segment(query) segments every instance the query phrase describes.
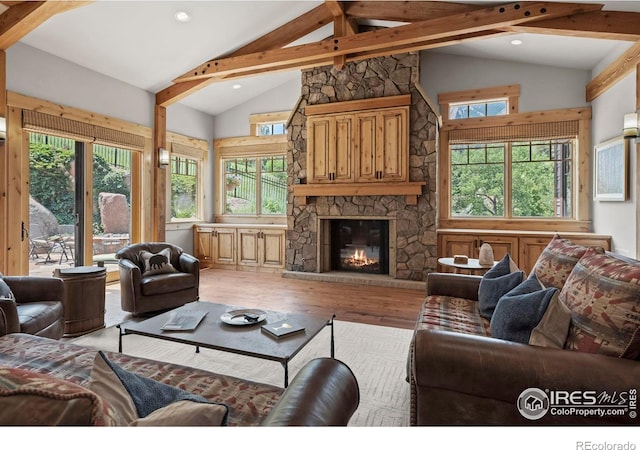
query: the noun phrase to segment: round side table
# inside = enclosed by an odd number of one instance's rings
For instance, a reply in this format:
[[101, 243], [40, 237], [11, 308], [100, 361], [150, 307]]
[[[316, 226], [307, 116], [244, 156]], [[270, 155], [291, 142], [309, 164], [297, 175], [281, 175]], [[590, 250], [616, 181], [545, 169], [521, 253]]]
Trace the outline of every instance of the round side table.
[[65, 320], [64, 337], [73, 337], [88, 333], [105, 327], [104, 317], [105, 311], [106, 269], [102, 267], [86, 266], [75, 267], [55, 270], [54, 275], [63, 280], [64, 288], [64, 314]]
[[492, 265], [480, 265], [478, 259], [472, 258], [468, 258], [468, 263], [464, 264], [454, 263], [454, 258], [450, 257], [448, 258], [439, 258], [438, 261], [439, 264], [445, 267], [449, 267], [454, 269], [454, 273], [461, 273], [460, 270], [466, 270], [470, 274], [476, 273], [479, 274], [483, 274], [494, 266], [496, 264], [495, 260]]

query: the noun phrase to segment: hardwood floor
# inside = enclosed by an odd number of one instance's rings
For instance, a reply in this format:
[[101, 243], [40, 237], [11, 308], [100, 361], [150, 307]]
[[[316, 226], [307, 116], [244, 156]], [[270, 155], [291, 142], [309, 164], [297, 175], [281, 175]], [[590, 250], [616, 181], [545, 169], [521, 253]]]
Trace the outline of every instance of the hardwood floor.
[[203, 269], [201, 273], [200, 286], [200, 300], [250, 307], [323, 316], [336, 315], [336, 320], [340, 320], [409, 329], [413, 329], [424, 297], [424, 290], [403, 289], [330, 282], [302, 280], [284, 278], [279, 274]]

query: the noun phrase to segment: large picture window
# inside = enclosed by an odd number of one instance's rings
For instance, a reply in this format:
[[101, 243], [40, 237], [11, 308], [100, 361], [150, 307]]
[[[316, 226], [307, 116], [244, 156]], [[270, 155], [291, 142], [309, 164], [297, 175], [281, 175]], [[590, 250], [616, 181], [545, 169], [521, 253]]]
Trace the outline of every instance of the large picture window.
[[551, 139], [549, 140], [523, 141], [496, 143], [451, 144], [451, 216], [456, 217], [553, 218], [563, 218], [572, 217], [572, 160], [574, 139]]
[[171, 222], [191, 222], [204, 219], [204, 182], [203, 177], [204, 167], [208, 151], [208, 142], [172, 133], [168, 133], [168, 139], [171, 149], [170, 164], [167, 168], [167, 209]]

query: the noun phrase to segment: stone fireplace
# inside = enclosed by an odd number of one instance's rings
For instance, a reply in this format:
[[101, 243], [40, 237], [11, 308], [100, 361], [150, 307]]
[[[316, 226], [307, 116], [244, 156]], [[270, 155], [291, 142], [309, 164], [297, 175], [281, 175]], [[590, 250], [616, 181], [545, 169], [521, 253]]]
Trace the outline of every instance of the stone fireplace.
[[[301, 98], [291, 120], [288, 130], [290, 151], [288, 158], [288, 186], [305, 182], [307, 176], [306, 143], [306, 118], [304, 108], [310, 105], [410, 94], [411, 102], [409, 113], [409, 182], [427, 182], [414, 205], [402, 195], [343, 195], [310, 197], [308, 201], [302, 202], [290, 192], [288, 197], [286, 255], [286, 270], [290, 273], [301, 272], [314, 273], [334, 271], [337, 263], [330, 253], [330, 246], [336, 238], [331, 230], [331, 224], [334, 219], [385, 221], [388, 229], [387, 256], [388, 270], [375, 273], [379, 276], [401, 280], [424, 281], [427, 273], [436, 270], [436, 178], [437, 118], [427, 102], [419, 85], [419, 53], [408, 53], [349, 63], [340, 71], [333, 66], [319, 67], [302, 71], [302, 89]], [[353, 261], [354, 265], [362, 264], [369, 270], [376, 265]], [[369, 242], [374, 242], [376, 233], [367, 231]], [[360, 273], [368, 273], [361, 267]]]

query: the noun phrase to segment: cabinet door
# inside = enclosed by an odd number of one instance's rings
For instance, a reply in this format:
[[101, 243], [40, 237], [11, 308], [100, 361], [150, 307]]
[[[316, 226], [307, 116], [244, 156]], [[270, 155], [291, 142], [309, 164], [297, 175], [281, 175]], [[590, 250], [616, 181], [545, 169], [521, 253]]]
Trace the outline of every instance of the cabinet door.
[[331, 128], [332, 118], [328, 117], [310, 117], [307, 122], [307, 174], [310, 182], [322, 183], [325, 182], [331, 182], [331, 172], [330, 161], [331, 163], [330, 153], [334, 151], [335, 147], [331, 145]]
[[[445, 234], [439, 234], [439, 257], [452, 257], [455, 255], [464, 255], [473, 258], [476, 252], [475, 247], [476, 237], [473, 235]], [[454, 272], [454, 269], [449, 267], [444, 267], [439, 265], [438, 270], [442, 272]]]
[[377, 132], [376, 129], [377, 117], [375, 113], [359, 114], [356, 117], [355, 135], [356, 175], [358, 181], [365, 182], [376, 181], [378, 172], [376, 165]]
[[206, 265], [212, 262], [212, 255], [211, 251], [212, 241], [212, 234], [211, 230], [205, 229], [200, 230], [196, 229], [194, 235], [195, 236], [194, 249], [195, 257], [200, 260], [202, 265]]
[[377, 178], [383, 181], [405, 181], [407, 178], [407, 156], [408, 151], [407, 144], [407, 139], [408, 133], [407, 124], [408, 108], [394, 109], [378, 113], [378, 135], [376, 153], [376, 170], [379, 174]]
[[238, 249], [238, 265], [251, 266], [258, 266], [260, 263], [260, 245], [259, 241], [260, 231], [257, 229], [250, 229], [238, 228], [238, 240], [239, 244]]
[[330, 165], [332, 172], [331, 179], [335, 182], [343, 182], [352, 181], [354, 177], [352, 169], [352, 150], [354, 145], [353, 134], [353, 120], [351, 116], [336, 116], [332, 125], [332, 135], [331, 140], [334, 147], [329, 153], [330, 161]]
[[220, 228], [218, 229], [214, 229], [213, 238], [213, 262], [216, 264], [236, 264], [236, 229]]
[[551, 238], [546, 236], [540, 236], [538, 237], [524, 237], [520, 239], [520, 249], [518, 263], [519, 268], [527, 274], [530, 274], [537, 260], [542, 252], [550, 242]]
[[262, 265], [265, 267], [280, 268], [285, 268], [285, 230], [276, 230], [266, 229], [261, 232]]
[[307, 169], [310, 182], [321, 183], [330, 183], [352, 181], [354, 177], [352, 166], [353, 130], [353, 120], [351, 116], [341, 115], [340, 116], [310, 117], [307, 122]]

